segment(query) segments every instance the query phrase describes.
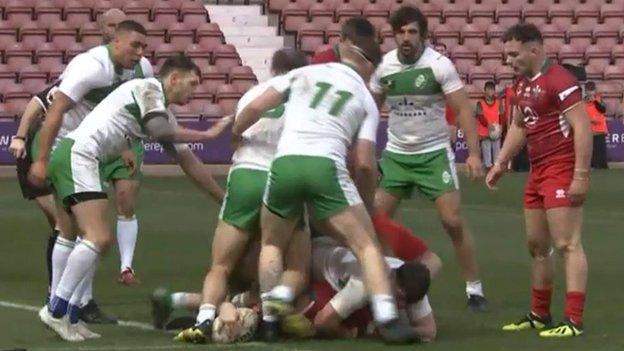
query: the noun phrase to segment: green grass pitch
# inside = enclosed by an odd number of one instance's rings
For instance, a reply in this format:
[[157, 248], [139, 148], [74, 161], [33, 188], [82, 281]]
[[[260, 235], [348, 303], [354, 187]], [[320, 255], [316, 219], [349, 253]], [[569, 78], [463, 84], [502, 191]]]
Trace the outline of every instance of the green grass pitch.
[[[591, 196], [586, 208], [584, 240], [589, 262], [589, 283], [585, 322], [587, 331], [582, 337], [565, 340], [542, 340], [533, 332], [510, 334], [500, 331], [502, 324], [517, 319], [527, 311], [529, 300], [529, 257], [525, 248], [521, 196], [526, 174], [511, 174], [503, 180], [499, 192], [488, 192], [481, 183], [462, 182], [463, 212], [476, 239], [485, 292], [490, 301], [490, 313], [474, 314], [465, 309], [464, 284], [460, 278], [450, 242], [442, 230], [433, 207], [425, 200], [417, 198], [403, 203], [398, 218], [423, 237], [444, 261], [443, 271], [432, 286], [430, 297], [438, 325], [438, 340], [429, 345], [401, 347], [395, 349], [458, 350], [624, 350], [622, 309], [624, 305], [622, 272], [623, 224], [624, 171], [606, 171], [593, 173]], [[77, 344], [63, 343], [42, 326], [34, 312], [2, 306], [7, 303], [35, 306], [42, 306], [46, 287], [44, 253], [48, 230], [45, 221], [33, 204], [21, 199], [16, 180], [1, 179], [0, 187], [0, 350], [19, 347], [32, 351], [89, 350], [209, 350], [213, 349], [291, 350], [378, 350], [386, 346], [375, 340], [340, 341], [294, 341], [275, 344], [254, 343], [242, 345], [184, 345], [173, 342], [170, 334], [130, 327], [110, 326], [92, 328], [104, 335], [103, 339]], [[150, 323], [148, 294], [159, 285], [180, 291], [195, 291], [200, 289], [204, 274], [210, 263], [211, 241], [219, 207], [204, 196], [187, 180], [180, 178], [147, 178], [142, 186], [138, 209], [140, 231], [134, 265], [143, 284], [132, 289], [116, 284], [118, 269], [118, 251], [114, 246], [103, 260], [96, 279], [95, 294], [104, 310], [124, 320]], [[558, 319], [562, 317], [564, 284], [559, 260], [552, 314]]]

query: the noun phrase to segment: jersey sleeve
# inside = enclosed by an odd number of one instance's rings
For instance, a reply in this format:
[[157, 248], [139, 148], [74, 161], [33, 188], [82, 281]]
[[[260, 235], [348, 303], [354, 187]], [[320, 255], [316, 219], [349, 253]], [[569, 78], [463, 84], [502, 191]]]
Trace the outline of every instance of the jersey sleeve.
[[41, 107], [45, 113], [48, 109], [52, 102], [53, 97], [54, 93], [58, 90], [58, 87], [61, 81], [58, 81], [53, 84], [49, 86], [42, 91], [36, 94], [34, 97]]
[[148, 81], [146, 80], [134, 87], [132, 93], [134, 99], [138, 106], [142, 119], [149, 113], [158, 112], [168, 113], [164, 103], [164, 94], [159, 84], [152, 81]]
[[267, 82], [267, 88], [271, 87], [278, 91], [279, 93], [284, 94], [289, 90], [293, 82], [301, 72], [299, 68], [286, 74], [272, 78]]
[[377, 131], [380, 117], [379, 112], [375, 103], [371, 95], [367, 91], [366, 93], [364, 103], [366, 114], [366, 116], [359, 130], [357, 138], [362, 139], [368, 140], [376, 144]]
[[421, 300], [408, 306], [408, 312], [409, 316], [412, 321], [416, 321], [425, 317], [432, 313], [432, 308], [428, 299], [427, 294]]
[[75, 57], [66, 67], [62, 75], [62, 80], [59, 86], [59, 91], [69, 97], [73, 102], [77, 103], [91, 90], [102, 86], [103, 67], [101, 63], [87, 53], [83, 53]]
[[553, 95], [553, 99], [557, 108], [561, 111], [562, 114], [568, 111], [573, 106], [582, 101], [581, 90], [578, 82], [572, 74], [563, 68], [557, 68], [552, 74], [551, 80], [549, 80], [550, 86], [550, 91]]
[[149, 60], [143, 57], [140, 61], [141, 68], [143, 72], [144, 78], [150, 78], [154, 77], [154, 74], [152, 66], [149, 61]]
[[464, 85], [460, 78], [458, 73], [454, 65], [448, 58], [444, 56], [440, 56], [436, 64], [432, 65], [434, 72], [436, 78], [441, 87], [444, 94], [447, 95], [456, 91], [464, 87]]
[[383, 69], [383, 61], [382, 64], [380, 64], [372, 75], [369, 81], [369, 88], [372, 93], [380, 94], [384, 92], [384, 88], [381, 82], [381, 80]]
[[351, 277], [342, 289], [335, 294], [329, 302], [336, 312], [343, 320], [348, 318], [353, 313], [357, 310], [365, 306], [368, 302], [368, 296], [366, 288], [362, 280], [355, 277]]

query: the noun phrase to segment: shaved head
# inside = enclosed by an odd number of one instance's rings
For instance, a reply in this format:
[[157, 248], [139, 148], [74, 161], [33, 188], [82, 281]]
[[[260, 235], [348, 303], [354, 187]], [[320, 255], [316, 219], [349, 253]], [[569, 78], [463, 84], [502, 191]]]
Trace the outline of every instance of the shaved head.
[[124, 20], [126, 16], [125, 16], [124, 12], [116, 8], [112, 8], [103, 13], [99, 15], [97, 21], [103, 40], [105, 44], [109, 43], [114, 38], [115, 30], [118, 24]]

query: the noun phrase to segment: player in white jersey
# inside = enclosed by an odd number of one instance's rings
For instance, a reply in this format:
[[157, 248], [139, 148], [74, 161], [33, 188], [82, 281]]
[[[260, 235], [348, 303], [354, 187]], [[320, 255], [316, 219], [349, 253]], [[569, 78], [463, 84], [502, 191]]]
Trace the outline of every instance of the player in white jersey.
[[[177, 336], [176, 340], [195, 343], [203, 343], [209, 340], [218, 307], [224, 300], [228, 291], [228, 278], [249, 246], [248, 242], [254, 239], [260, 231], [260, 209], [270, 166], [273, 159], [283, 126], [284, 103], [265, 113], [262, 118], [242, 134], [238, 147], [234, 153], [226, 187], [226, 192], [212, 244], [212, 262], [211, 267], [204, 281], [202, 302], [195, 326], [183, 331]], [[303, 53], [285, 49], [276, 52], [272, 59], [271, 70], [275, 77], [252, 88], [239, 101], [237, 111], [241, 111], [252, 101], [259, 96], [281, 76], [292, 70], [307, 65], [307, 59]], [[307, 286], [310, 248], [309, 234], [300, 227], [294, 235], [295, 239], [290, 244], [301, 248], [294, 253], [295, 260], [288, 262], [288, 276], [294, 278], [295, 292], [302, 292]], [[167, 305], [154, 300], [154, 304]], [[166, 306], [158, 309], [167, 311]], [[157, 319], [156, 324], [162, 324]]]
[[[327, 237], [315, 237], [312, 242], [312, 276], [314, 283], [311, 291], [315, 296], [313, 305], [305, 314], [314, 321], [314, 326], [319, 334], [329, 337], [353, 336], [353, 328], [358, 328], [358, 335], [365, 334], [370, 331], [367, 325], [370, 321], [367, 311], [358, 311], [368, 305], [368, 296], [362, 280], [362, 273], [360, 265], [352, 251], [342, 246], [334, 239]], [[437, 329], [430, 304], [426, 295], [430, 282], [430, 273], [426, 266], [418, 262], [405, 262], [397, 258], [385, 257], [386, 263], [391, 269], [396, 291], [397, 298], [404, 302], [401, 315], [406, 317], [421, 341], [427, 342], [434, 340]], [[326, 290], [327, 283], [335, 293], [332, 297]]]
[[427, 30], [427, 19], [416, 7], [403, 6], [392, 15], [389, 21], [392, 26], [398, 48], [386, 54], [370, 82], [370, 87], [380, 108], [386, 101], [390, 107], [387, 144], [380, 160], [381, 182], [375, 198], [377, 212], [393, 216], [401, 200], [410, 197], [414, 188], [434, 202], [444, 228], [452, 240], [466, 283], [466, 292], [468, 296], [468, 306], [475, 311], [485, 311], [486, 303], [479, 278], [472, 234], [466, 228], [460, 212], [460, 200], [459, 185], [445, 117], [446, 103], [454, 110], [465, 134], [469, 150], [469, 155], [466, 164], [469, 174], [473, 178], [483, 175], [476, 127], [467, 94], [454, 66], [449, 59], [426, 46]]
[[[374, 153], [379, 114], [365, 83], [381, 58], [378, 43], [368, 42], [359, 47], [341, 44], [341, 62], [310, 66], [294, 70], [277, 80], [262, 94], [240, 112], [233, 128], [234, 135], [239, 136], [260, 118], [264, 112], [279, 105], [288, 91], [284, 127], [270, 171], [261, 215], [262, 243], [259, 265], [260, 288], [263, 295], [263, 326], [266, 340], [275, 340], [280, 317], [291, 313], [294, 291], [283, 279], [283, 254], [306, 204], [312, 218], [331, 227], [349, 244], [363, 265], [366, 284], [371, 293], [375, 320], [381, 327], [381, 333], [386, 341], [400, 343], [413, 341], [416, 337], [408, 327], [400, 323], [385, 264], [367, 210], [372, 210], [376, 179]], [[356, 188], [346, 168], [347, 151], [354, 139]]]
[[173, 116], [166, 108], [171, 103], [182, 105], [188, 103], [194, 90], [199, 84], [200, 70], [189, 58], [182, 55], [167, 59], [161, 70], [161, 78], [134, 79], [121, 85], [111, 93], [85, 118], [85, 122], [61, 140], [50, 158], [49, 177], [56, 192], [66, 209], [70, 211], [84, 235], [82, 241], [71, 253], [61, 279], [49, 305], [40, 311], [40, 319], [67, 341], [81, 341], [94, 335], [78, 322], [76, 303], [80, 298], [85, 277], [96, 268], [99, 257], [107, 248], [112, 240], [107, 221], [107, 203], [105, 190], [100, 177], [100, 165], [117, 157], [130, 141], [152, 137], [161, 142], [170, 143], [165, 147], [177, 160], [187, 175], [204, 190], [215, 198], [221, 198], [223, 194], [217, 183], [185, 144], [170, 144], [211, 140], [219, 135], [232, 119], [227, 117], [205, 132], [178, 127]]

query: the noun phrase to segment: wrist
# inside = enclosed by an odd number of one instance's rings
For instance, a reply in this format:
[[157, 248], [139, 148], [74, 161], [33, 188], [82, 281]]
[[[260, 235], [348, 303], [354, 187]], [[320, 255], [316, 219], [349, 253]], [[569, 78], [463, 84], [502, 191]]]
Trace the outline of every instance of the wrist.
[[14, 134], [13, 139], [22, 140], [20, 141], [24, 141], [27, 139], [23, 136], [19, 135], [15, 135]]

